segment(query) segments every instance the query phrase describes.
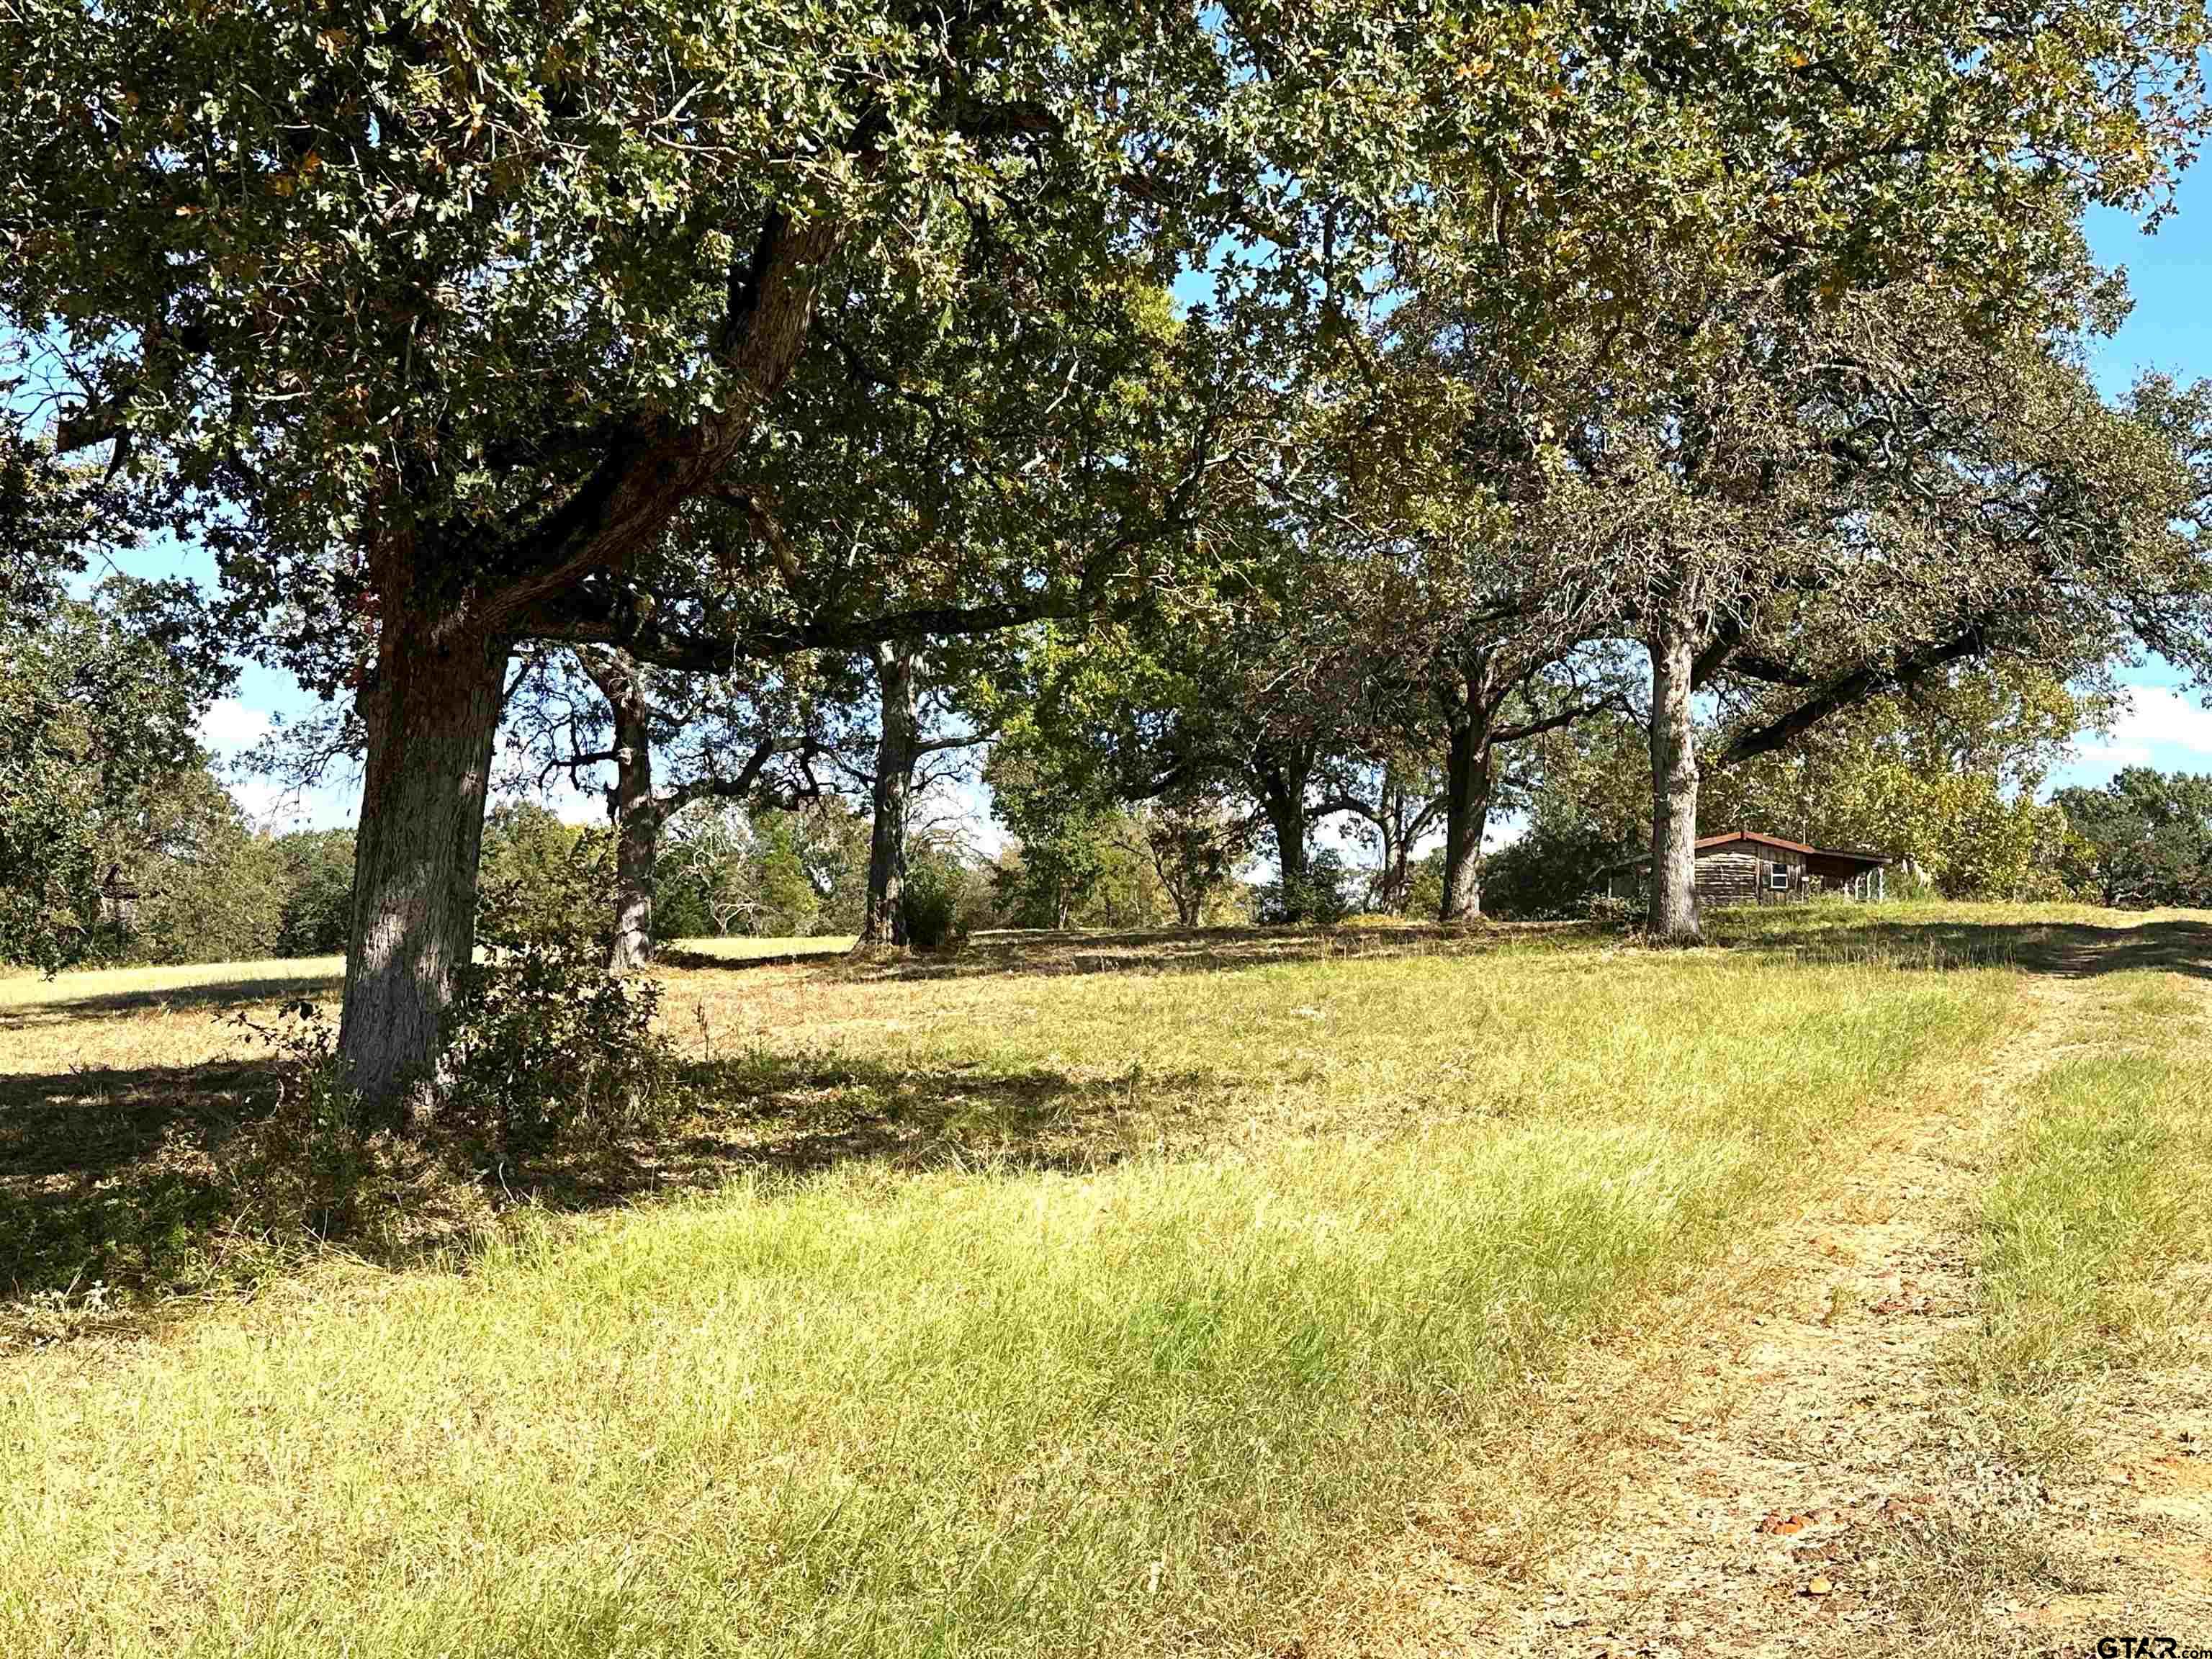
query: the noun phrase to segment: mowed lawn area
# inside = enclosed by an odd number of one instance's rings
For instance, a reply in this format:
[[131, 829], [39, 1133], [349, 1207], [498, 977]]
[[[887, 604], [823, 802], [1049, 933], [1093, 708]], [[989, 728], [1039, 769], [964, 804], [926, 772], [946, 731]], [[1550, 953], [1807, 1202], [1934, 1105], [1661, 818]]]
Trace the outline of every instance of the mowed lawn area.
[[[0, 1253], [14, 1323], [0, 1373], [0, 1654], [562, 1655], [1320, 1653], [1360, 1626], [1364, 1567], [1473, 1438], [1497, 1433], [1570, 1345], [1615, 1331], [1815, 1192], [1899, 1118], [1970, 1084], [2021, 1020], [2024, 987], [2089, 950], [2164, 987], [2206, 972], [2204, 919], [2091, 911], [1818, 909], [1721, 922], [1715, 948], [1660, 952], [1575, 928], [982, 938], [954, 962], [714, 963], [696, 951], [667, 970], [666, 1025], [693, 1061], [701, 1103], [655, 1146], [612, 1147], [602, 1169], [484, 1171], [443, 1228], [283, 1252], [262, 1237], [228, 1150], [266, 1105], [239, 1008], [333, 993], [337, 963], [246, 964], [0, 984]], [[2090, 1206], [2095, 1159], [2119, 1156], [2148, 1181], [2176, 1080], [2118, 1060], [2112, 1109], [2083, 1101], [2103, 1076], [2084, 1060], [2056, 1078], [1987, 1219], [2008, 1297], [1985, 1369], [2046, 1382], [2073, 1363], [2027, 1328], [2054, 1250], [2076, 1275], [2122, 1271], [2119, 1231], [2077, 1248], [2054, 1203]], [[2168, 1028], [2199, 1018], [2169, 990], [2128, 995]], [[2072, 1171], [2058, 1200], [2039, 1169]]]

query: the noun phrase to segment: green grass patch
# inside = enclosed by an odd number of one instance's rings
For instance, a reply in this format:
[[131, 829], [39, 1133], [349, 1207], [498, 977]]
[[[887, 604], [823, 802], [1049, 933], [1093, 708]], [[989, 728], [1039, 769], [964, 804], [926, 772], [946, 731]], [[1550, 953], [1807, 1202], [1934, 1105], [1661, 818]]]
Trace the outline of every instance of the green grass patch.
[[[898, 981], [793, 981], [787, 999], [718, 1006], [719, 1030], [752, 1021], [733, 1078], [781, 1092], [733, 1096], [729, 1109], [810, 1140], [919, 1115], [951, 1159], [843, 1158], [808, 1176], [763, 1173], [690, 1200], [512, 1226], [459, 1272], [342, 1270], [125, 1346], [70, 1343], [0, 1363], [0, 1652], [46, 1654], [995, 1655], [1282, 1650], [1311, 1629], [1346, 1564], [1435, 1489], [1453, 1440], [1559, 1348], [1688, 1279], [1746, 1229], [1802, 1196], [1894, 1109], [1980, 1053], [2011, 1002], [2008, 975], [1832, 965], [1780, 975], [1753, 953], [1620, 953], [1583, 945], [1212, 970]], [[1041, 1164], [1024, 1147], [1048, 1127], [1060, 1151]]]
[[2036, 1463], [2059, 1463], [2079, 1448], [2074, 1406], [2108, 1371], [2148, 1360], [2208, 1298], [2203, 1265], [2212, 1254], [2212, 1126], [2205, 1109], [2204, 1079], [2211, 1056], [2197, 1000], [2165, 975], [2140, 972], [2100, 982], [2094, 1006], [2069, 1033], [2079, 1044], [2031, 1081], [1981, 1213], [1980, 1324], [1962, 1354], [1969, 1380], [2002, 1413], [2015, 1446]]

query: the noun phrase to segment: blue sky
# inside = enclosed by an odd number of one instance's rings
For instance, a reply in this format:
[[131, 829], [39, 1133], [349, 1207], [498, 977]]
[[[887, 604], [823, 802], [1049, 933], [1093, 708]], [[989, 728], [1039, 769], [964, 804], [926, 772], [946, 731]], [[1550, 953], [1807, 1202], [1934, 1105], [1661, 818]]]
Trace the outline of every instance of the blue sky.
[[[2212, 162], [2197, 167], [2183, 180], [2177, 212], [2152, 236], [2121, 215], [2101, 213], [2090, 221], [2090, 238], [2100, 260], [2126, 269], [2135, 304], [2126, 324], [2096, 352], [2093, 368], [2106, 394], [2118, 394], [2142, 369], [2158, 369], [2187, 380], [2212, 376]], [[2145, 764], [2167, 770], [2212, 771], [2212, 714], [2169, 664], [2156, 657], [2123, 675], [2134, 687], [2132, 709], [2123, 714], [2110, 734], [2084, 736], [2074, 760], [2054, 776], [2051, 787], [2102, 784], [2123, 766]]]
[[[2094, 372], [2107, 393], [2118, 393], [2144, 368], [2166, 370], [2188, 380], [2212, 375], [2212, 162], [2184, 179], [2178, 211], [2151, 237], [2123, 215], [2100, 214], [2090, 224], [2091, 239], [2101, 260], [2127, 270], [2136, 305], [2125, 325], [2095, 353]], [[2212, 715], [2169, 665], [2155, 659], [2124, 675], [2134, 688], [2133, 704], [2109, 733], [2085, 735], [2074, 758], [2051, 779], [2052, 786], [2101, 784], [2123, 765], [2148, 764], [2165, 769], [2212, 770]], [[210, 712], [204, 737], [219, 758], [228, 758], [260, 737], [274, 721], [307, 712], [314, 705], [288, 674], [248, 665], [235, 694]], [[264, 786], [244, 780], [233, 786], [250, 811], [274, 823], [350, 824], [356, 807], [352, 780], [336, 780], [301, 800], [281, 801]], [[163, 544], [119, 556], [117, 562], [140, 574], [183, 574], [210, 581], [213, 574], [205, 558]], [[560, 802], [567, 816], [597, 817], [598, 800], [577, 795]]]

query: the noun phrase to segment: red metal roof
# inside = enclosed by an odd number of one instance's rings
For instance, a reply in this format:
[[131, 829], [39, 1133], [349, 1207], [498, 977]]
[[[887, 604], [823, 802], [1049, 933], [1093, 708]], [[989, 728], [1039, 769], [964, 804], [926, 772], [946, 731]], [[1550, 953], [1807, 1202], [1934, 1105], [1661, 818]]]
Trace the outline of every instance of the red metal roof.
[[[1700, 853], [1729, 844], [1750, 843], [1796, 852], [1812, 859], [1830, 860], [1871, 866], [1885, 866], [1893, 860], [1888, 854], [1867, 850], [1821, 848], [1760, 832], [1741, 830], [1699, 838], [1695, 843], [1696, 851]], [[1606, 867], [1613, 872], [1650, 862], [1648, 852]]]
[[1748, 842], [1808, 854], [1819, 850], [1808, 845], [1759, 832], [1740, 830], [1699, 838], [1695, 844], [1698, 850], [1740, 842]]
[[1700, 838], [1694, 843], [1698, 852], [1721, 846], [1741, 842], [1767, 846], [1814, 857], [1844, 860], [1869, 864], [1887, 864], [1888, 855], [1860, 850], [1821, 848], [1760, 832], [1741, 830]]

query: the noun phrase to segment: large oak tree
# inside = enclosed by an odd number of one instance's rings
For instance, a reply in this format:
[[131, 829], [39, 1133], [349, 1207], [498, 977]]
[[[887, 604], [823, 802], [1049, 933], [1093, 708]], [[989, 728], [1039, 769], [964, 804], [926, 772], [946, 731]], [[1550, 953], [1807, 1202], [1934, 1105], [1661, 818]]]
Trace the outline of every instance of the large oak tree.
[[[340, 1048], [361, 1090], [384, 1098], [433, 1063], [456, 969], [468, 957], [481, 816], [510, 650], [535, 637], [620, 646], [641, 659], [707, 667], [811, 626], [715, 580], [712, 516], [689, 511], [722, 489], [806, 346], [826, 285], [861, 304], [931, 308], [956, 333], [980, 310], [1021, 314], [1048, 339], [1074, 272], [1134, 265], [1164, 278], [1238, 222], [1266, 217], [1244, 242], [1269, 267], [1313, 210], [1261, 152], [1320, 83], [1260, 76], [1243, 26], [1211, 12], [1003, 3], [514, 7], [501, 1], [273, 14], [258, 6], [29, 0], [0, 19], [0, 313], [30, 337], [51, 341], [80, 381], [60, 441], [116, 445], [127, 467], [184, 485], [262, 651], [359, 706], [367, 747], [354, 928]], [[1284, 266], [1283, 293], [1302, 295], [1308, 273]]]

